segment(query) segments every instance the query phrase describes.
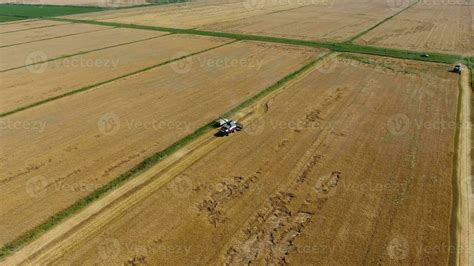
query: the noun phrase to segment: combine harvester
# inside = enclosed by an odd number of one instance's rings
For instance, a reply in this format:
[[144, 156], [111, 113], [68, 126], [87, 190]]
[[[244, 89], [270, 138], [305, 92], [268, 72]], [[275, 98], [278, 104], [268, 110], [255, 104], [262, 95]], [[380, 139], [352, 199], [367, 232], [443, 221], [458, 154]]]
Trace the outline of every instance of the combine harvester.
[[239, 123], [236, 121], [223, 118], [219, 118], [219, 119], [215, 121], [215, 127], [219, 127], [219, 131], [214, 135], [219, 136], [227, 136], [231, 133], [242, 130], [243, 128], [243, 124]]

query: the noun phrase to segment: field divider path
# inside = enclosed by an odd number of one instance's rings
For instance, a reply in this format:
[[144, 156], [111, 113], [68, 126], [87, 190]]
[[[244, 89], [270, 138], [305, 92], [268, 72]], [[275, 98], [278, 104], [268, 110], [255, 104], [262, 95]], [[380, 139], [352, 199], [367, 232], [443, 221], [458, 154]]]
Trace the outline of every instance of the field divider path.
[[126, 28], [148, 30], [167, 32], [179, 34], [199, 35], [204, 36], [220, 37], [239, 40], [245, 40], [278, 43], [311, 47], [316, 47], [328, 49], [334, 52], [346, 52], [389, 57], [403, 59], [407, 59], [426, 62], [442, 63], [451, 64], [461, 62], [465, 63], [468, 60], [461, 55], [456, 54], [430, 53], [430, 57], [422, 57], [427, 52], [420, 52], [405, 50], [355, 44], [348, 42], [327, 42], [313, 41], [276, 37], [257, 35], [242, 34], [192, 29], [184, 29], [164, 27], [154, 26], [148, 26], [133, 24], [129, 24], [91, 20], [64, 18], [57, 18], [48, 18], [46, 19], [57, 21], [77, 23], [86, 23], [105, 26], [113, 26], [121, 28]]
[[[158, 38], [167, 36], [172, 34], [174, 33], [170, 33], [168, 34], [161, 35], [159, 36], [155, 36], [143, 39], [136, 40], [124, 43], [122, 43], [105, 47], [100, 48], [81, 52], [63, 56], [52, 58], [42, 61], [35, 62], [33, 63], [20, 66], [2, 70], [0, 70], [0, 73], [6, 72], [14, 70], [32, 66], [35, 65], [63, 59], [86, 54], [93, 52], [100, 51], [108, 49], [140, 42], [146, 41]], [[120, 27], [115, 27], [118, 28]]]
[[[170, 63], [190, 57], [203, 53], [207, 52], [214, 49], [237, 42], [237, 40], [233, 40], [220, 45], [197, 52], [193, 53], [163, 62], [125, 74], [114, 78], [109, 80], [104, 81], [90, 85], [59, 95], [42, 100], [10, 111], [5, 112], [0, 114], [0, 118], [31, 108], [56, 100], [79, 93], [84, 92], [109, 83], [128, 77], [139, 74]], [[151, 39], [158, 38], [170, 35], [171, 34], [160, 36], [151, 38]]]
[[[26, 31], [36, 29], [48, 28], [57, 26], [66, 25], [68, 24], [66, 23], [64, 24], [56, 24], [43, 26], [30, 28], [15, 30], [3, 32], [0, 32], [0, 36], [2, 34], [8, 33], [12, 33]], [[23, 22], [25, 21], [20, 21]]]
[[[169, 157], [172, 163], [174, 156], [180, 158], [178, 151], [182, 152], [182, 148], [192, 144], [201, 137], [204, 136], [214, 129], [213, 122], [209, 122], [189, 135], [176, 142], [167, 148], [152, 155], [141, 162], [134, 167], [93, 192], [84, 198], [77, 201], [69, 207], [57, 213], [36, 227], [25, 233], [16, 239], [3, 246], [0, 250], [0, 264], [17, 264], [31, 256], [36, 252], [43, 250], [46, 246], [54, 242], [67, 231], [70, 231], [65, 229], [79, 225], [78, 219], [71, 217], [86, 209], [94, 211], [93, 207], [89, 208], [90, 205], [102, 199], [107, 195], [112, 195], [120, 187], [124, 186], [144, 173]], [[231, 110], [221, 116], [232, 116], [238, 114], [239, 111], [252, 105], [271, 93], [281, 88], [321, 61], [331, 53], [324, 53], [314, 60], [276, 82], [243, 102]], [[235, 40], [226, 44], [237, 42]], [[223, 140], [211, 140], [214, 141], [225, 141]]]
[[[14, 46], [28, 44], [43, 41], [58, 39], [67, 37], [79, 35], [89, 33], [103, 31], [110, 30], [115, 28], [117, 27], [112, 27], [114, 28], [108, 28], [93, 30], [82, 32], [75, 33], [59, 36], [52, 37], [48, 38], [35, 40], [31, 41], [24, 42], [12, 44], [1, 46], [0, 47], [1, 48], [11, 47]], [[52, 27], [50, 26], [45, 26], [48, 27]], [[57, 25], [52, 25], [55, 26]]]
[[386, 18], [381, 21], [373, 26], [364, 31], [361, 32], [350, 38], [347, 42], [351, 43], [357, 39], [371, 31], [388, 21], [392, 19], [400, 14], [416, 5], [421, 1], [419, 0], [418, 0], [407, 7]]
[[[230, 139], [232, 137], [215, 137], [211, 127], [207, 131], [188, 144], [123, 185], [89, 206], [79, 213], [59, 225], [4, 261], [7, 264], [47, 264], [51, 263], [73, 247], [85, 241], [91, 236], [119, 216], [135, 205], [148, 197], [154, 192], [163, 187], [176, 177], [209, 153]], [[294, 78], [256, 100], [250, 105], [239, 111], [234, 110], [232, 118], [245, 124], [249, 124], [262, 114], [260, 105], [268, 98], [273, 98], [284, 89], [289, 87], [309, 74], [315, 65], [311, 63], [311, 67], [307, 67]]]
[[472, 190], [471, 159], [471, 106], [472, 89], [470, 85], [470, 72], [466, 66], [462, 73], [459, 81], [460, 87], [460, 94], [459, 129], [457, 141], [456, 183], [457, 193], [453, 193], [457, 198], [453, 207], [453, 226], [452, 230], [455, 235], [456, 255], [455, 261], [457, 265], [472, 265], [473, 258], [471, 253], [474, 249], [474, 222], [471, 218], [474, 214], [474, 206]]

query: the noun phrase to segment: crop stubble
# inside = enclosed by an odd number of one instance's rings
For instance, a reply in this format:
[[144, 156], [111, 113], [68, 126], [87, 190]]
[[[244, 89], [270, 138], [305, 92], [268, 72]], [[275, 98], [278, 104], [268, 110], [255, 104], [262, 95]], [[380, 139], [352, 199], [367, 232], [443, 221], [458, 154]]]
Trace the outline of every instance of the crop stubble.
[[130, 263], [140, 261], [150, 263], [260, 263], [329, 264], [422, 263], [433, 264], [448, 260], [449, 250], [449, 228], [452, 191], [452, 176], [455, 126], [458, 94], [457, 76], [446, 71], [446, 66], [372, 57], [369, 64], [341, 56], [330, 63], [330, 67], [316, 69], [303, 79], [261, 105], [258, 115], [245, 131], [233, 136], [175, 178], [171, 183], [122, 213], [97, 232], [60, 258], [62, 262], [101, 263]]
[[[2, 202], [1, 217], [10, 217], [1, 221], [2, 232], [0, 240], [3, 244], [36, 225], [54, 213], [66, 207], [122, 173], [152, 154], [163, 149], [276, 81], [317, 57], [319, 50], [307, 48], [251, 42], [238, 42], [193, 57], [191, 61], [187, 60], [181, 63], [191, 66], [186, 73], [172, 65], [167, 65], [101, 86], [88, 92], [64, 98], [51, 103], [5, 117], [1, 121], [7, 128], [2, 131], [0, 160], [2, 169], [9, 169], [1, 174], [0, 187]], [[214, 64], [223, 58], [246, 63], [222, 66]], [[108, 128], [110, 119], [117, 123], [112, 129]], [[34, 186], [39, 183], [44, 185], [40, 191]], [[37, 127], [26, 130], [25, 125]]]

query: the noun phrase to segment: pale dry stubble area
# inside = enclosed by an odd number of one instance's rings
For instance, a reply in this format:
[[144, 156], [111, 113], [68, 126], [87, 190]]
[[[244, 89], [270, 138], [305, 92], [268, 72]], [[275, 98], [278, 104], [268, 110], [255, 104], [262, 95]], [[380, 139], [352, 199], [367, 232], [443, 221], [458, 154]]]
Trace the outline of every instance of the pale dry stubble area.
[[368, 59], [370, 63], [352, 55], [340, 55], [318, 66], [280, 93], [257, 104], [248, 121], [249, 127], [237, 136], [219, 143], [206, 143], [196, 151], [202, 157], [191, 166], [177, 171], [173, 181], [152, 191], [143, 188], [133, 194], [148, 193], [139, 203], [124, 198], [103, 211], [114, 214], [99, 215], [45, 252], [29, 263], [50, 263], [121, 264], [139, 261], [155, 264], [169, 263], [174, 264], [279, 264], [283, 263], [306, 264], [397, 264], [402, 261], [415, 264], [447, 262], [448, 258], [450, 209], [451, 185], [458, 89], [457, 79], [439, 65], [372, 57]]

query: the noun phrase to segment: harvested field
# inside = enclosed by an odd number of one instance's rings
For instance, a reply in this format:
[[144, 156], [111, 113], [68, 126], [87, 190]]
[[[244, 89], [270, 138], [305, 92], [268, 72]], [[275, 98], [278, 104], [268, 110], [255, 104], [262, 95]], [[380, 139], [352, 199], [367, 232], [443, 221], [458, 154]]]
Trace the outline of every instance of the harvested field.
[[[36, 65], [37, 73], [31, 73], [29, 68], [21, 68], [0, 74], [0, 80], [2, 80], [2, 89], [0, 93], [0, 114], [52, 97], [91, 85], [106, 81], [161, 63], [222, 44], [230, 40], [186, 35], [171, 35], [149, 40], [98, 51]], [[29, 77], [26, 81], [25, 76]]]
[[137, 164], [145, 158], [167, 147], [216, 117], [317, 57], [321, 51], [316, 49], [252, 42], [238, 42], [224, 46], [176, 63], [159, 67], [97, 88], [87, 92], [68, 97], [5, 117], [1, 119], [3, 127], [1, 138], [0, 168], [8, 169], [0, 174], [0, 192], [3, 196], [0, 216], [10, 218], [1, 220], [0, 244], [4, 244], [37, 225], [53, 214], [68, 206]]
[[14, 21], [16, 22], [2, 23], [0, 25], [0, 33], [5, 33], [9, 32], [20, 31], [38, 28], [52, 26], [57, 25], [68, 24], [68, 22], [51, 21], [45, 20], [40, 20], [32, 19], [34, 20]]
[[168, 5], [123, 10], [109, 11], [92, 14], [73, 15], [69, 18], [75, 18], [132, 24], [181, 28], [192, 28], [201, 27], [205, 25], [248, 18], [254, 16], [266, 14], [276, 11], [290, 9], [301, 6], [312, 4], [310, 0], [296, 1], [286, 1], [282, 3], [270, 0], [262, 1], [258, 1], [246, 0], [248, 1], [226, 2], [203, 2]]
[[[313, 71], [271, 99], [262, 102], [256, 110], [248, 129], [229, 138], [214, 141], [214, 147], [202, 146], [203, 157], [187, 169], [169, 169], [177, 175], [169, 184], [155, 190], [148, 190], [161, 182], [159, 177], [137, 192], [107, 208], [106, 215], [98, 215], [72, 234], [78, 242], [63, 241], [54, 246], [60, 253], [45, 251], [60, 263], [105, 264], [161, 263], [172, 264], [274, 264], [289, 263], [297, 265], [356, 264], [444, 264], [448, 262], [454, 141], [458, 88], [458, 76], [448, 72], [443, 65], [388, 59], [341, 56], [323, 67]], [[140, 196], [143, 200], [135, 205], [131, 199], [147, 189], [149, 193]], [[47, 256], [41, 262], [51, 262]]]
[[474, 55], [474, 5], [462, 4], [455, 5], [453, 4], [436, 4], [420, 3], [365, 35], [358, 39], [356, 43], [394, 48], [408, 49], [422, 51], [429, 51], [449, 53], [462, 54], [470, 56]]
[[38, 28], [25, 31], [6, 33], [1, 34], [0, 42], [0, 46], [8, 46], [25, 43], [55, 38], [59, 38], [59, 37], [97, 31], [108, 29], [107, 27], [100, 26], [88, 24], [83, 24], [71, 23], [73, 24], [68, 24], [51, 27]]
[[90, 6], [111, 7], [123, 7], [130, 6], [147, 4], [147, 0], [0, 0], [0, 3], [7, 3], [30, 4], [54, 5], [82, 6]]
[[[163, 32], [140, 30], [119, 28], [105, 27], [102, 26], [104, 30], [56, 39], [47, 40], [1, 48], [0, 49], [0, 56], [2, 59], [0, 62], [0, 71], [3, 71], [21, 67], [28, 64], [35, 63], [75, 54], [131, 42], [143, 40], [167, 34]], [[31, 70], [33, 72], [37, 71], [33, 66]]]
[[327, 5], [314, 5], [273, 13], [222, 23], [222, 21], [202, 28], [207, 30], [259, 35], [300, 39], [326, 41], [344, 41], [359, 33], [369, 28], [385, 18], [397, 12], [401, 8], [391, 9], [387, 3], [382, 1], [378, 3], [362, 1], [336, 1]]

